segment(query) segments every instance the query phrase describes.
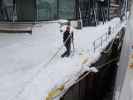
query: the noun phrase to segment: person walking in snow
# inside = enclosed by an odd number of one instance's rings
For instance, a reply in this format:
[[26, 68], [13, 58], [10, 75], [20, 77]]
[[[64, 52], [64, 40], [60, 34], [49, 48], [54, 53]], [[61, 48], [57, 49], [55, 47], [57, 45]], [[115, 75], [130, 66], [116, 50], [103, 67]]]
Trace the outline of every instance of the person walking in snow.
[[68, 23], [63, 34], [63, 43], [66, 49], [66, 51], [60, 56], [63, 57], [69, 57], [71, 52], [71, 46], [73, 43], [73, 47], [74, 49], [73, 38], [73, 32], [71, 28], [70, 22], [68, 22]]

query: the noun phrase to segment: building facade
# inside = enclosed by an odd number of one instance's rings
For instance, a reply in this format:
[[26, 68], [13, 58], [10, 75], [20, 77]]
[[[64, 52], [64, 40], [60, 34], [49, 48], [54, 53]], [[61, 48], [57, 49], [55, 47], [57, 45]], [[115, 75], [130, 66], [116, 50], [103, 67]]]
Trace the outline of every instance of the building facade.
[[65, 19], [76, 19], [76, 4], [77, 0], [1, 0], [0, 3], [1, 7], [0, 5], [0, 20], [9, 21], [9, 20], [22, 21], [37, 21], [48, 20]]
[[28, 21], [32, 22], [37, 21], [56, 20], [59, 19], [64, 19], [75, 20], [82, 19], [84, 27], [85, 26], [92, 25], [96, 25], [99, 21], [103, 21], [110, 20], [110, 18], [115, 17], [120, 15], [120, 11], [122, 11], [123, 7], [126, 7], [124, 2], [128, 0], [1, 0], [0, 3], [0, 21], [22, 21], [20, 22]]

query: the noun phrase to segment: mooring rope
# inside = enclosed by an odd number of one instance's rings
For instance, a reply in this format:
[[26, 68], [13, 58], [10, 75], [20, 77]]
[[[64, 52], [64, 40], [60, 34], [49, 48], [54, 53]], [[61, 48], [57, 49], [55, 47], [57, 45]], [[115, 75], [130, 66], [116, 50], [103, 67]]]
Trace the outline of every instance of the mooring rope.
[[[73, 84], [67, 88], [67, 89], [73, 86], [78, 83], [82, 80], [88, 75], [91, 73], [89, 72], [92, 72], [97, 73], [98, 71], [100, 69], [113, 62], [118, 60], [119, 57], [112, 59], [106, 63], [102, 64], [98, 66], [96, 67], [98, 68], [94, 67], [96, 69], [94, 70], [98, 70], [97, 71], [91, 70], [93, 69], [88, 70], [88, 72], [86, 73], [81, 77], [77, 80], [72, 80], [76, 82], [73, 82]], [[52, 100], [59, 96], [63, 93], [67, 91], [68, 90], [63, 90], [65, 89], [65, 85], [71, 81], [69, 80], [67, 81], [62, 85], [56, 89], [52, 90], [47, 97], [46, 100]], [[109, 65], [109, 67], [110, 67], [110, 66]], [[91, 68], [92, 68], [92, 67], [91, 66]]]
[[63, 48], [64, 46], [65, 43], [66, 45], [66, 43], [68, 40], [72, 35], [72, 33], [70, 33], [70, 34], [67, 39], [66, 39], [63, 45], [61, 45], [61, 46], [55, 53], [48, 61], [49, 62], [47, 62], [43, 65], [41, 67], [27, 82], [25, 82], [25, 86], [18, 92], [17, 93], [14, 97], [12, 97], [14, 98], [9, 100], [13, 100], [17, 99], [21, 94], [22, 96], [22, 94], [24, 91], [27, 86], [28, 88], [28, 85], [32, 83], [32, 82], [35, 78], [35, 77], [39, 75], [43, 68], [46, 68], [54, 59]]
[[[106, 63], [100, 65], [94, 68], [98, 69], [97, 70], [101, 69], [107, 65], [113, 62], [118, 60], [120, 58], [118, 57], [110, 60]], [[91, 72], [94, 72], [92, 71], [88, 71], [87, 73], [77, 80], [74, 84], [76, 84], [83, 79]]]

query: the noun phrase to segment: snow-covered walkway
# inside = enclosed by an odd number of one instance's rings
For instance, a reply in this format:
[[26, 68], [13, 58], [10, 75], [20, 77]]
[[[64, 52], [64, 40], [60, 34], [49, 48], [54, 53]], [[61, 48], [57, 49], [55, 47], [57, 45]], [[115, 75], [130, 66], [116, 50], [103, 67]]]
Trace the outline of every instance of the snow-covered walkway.
[[[52, 89], [68, 80], [73, 79], [77, 79], [80, 74], [78, 73], [82, 71], [81, 61], [84, 55], [90, 58], [91, 58], [89, 63], [96, 60], [100, 55], [100, 51], [102, 50], [96, 51], [98, 52], [94, 54], [92, 51], [92, 42], [107, 32], [109, 26], [115, 27], [113, 31], [113, 33], [110, 39], [104, 46], [106, 46], [111, 39], [115, 37], [116, 33], [120, 30], [120, 28], [124, 26], [125, 24], [121, 23], [119, 19], [117, 18], [116, 18], [109, 22], [104, 25], [100, 25], [96, 27], [92, 27], [84, 28], [81, 30], [75, 30], [74, 34], [76, 51], [73, 57], [67, 58], [60, 58], [60, 56], [64, 51], [64, 49], [60, 51], [54, 59], [48, 65], [47, 63], [56, 52], [62, 45], [62, 35], [59, 31], [59, 24], [57, 23], [48, 23], [50, 24], [43, 23], [39, 25], [36, 25], [33, 29], [33, 33], [32, 35], [26, 34], [10, 34], [0, 33], [0, 96], [1, 100], [44, 100], [48, 94], [51, 90]], [[82, 55], [78, 54], [82, 52]]]

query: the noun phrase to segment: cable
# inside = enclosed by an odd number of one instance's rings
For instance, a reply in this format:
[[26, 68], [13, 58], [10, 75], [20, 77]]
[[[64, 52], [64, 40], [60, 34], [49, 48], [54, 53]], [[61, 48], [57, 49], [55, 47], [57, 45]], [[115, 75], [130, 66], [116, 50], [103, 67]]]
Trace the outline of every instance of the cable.
[[[101, 69], [107, 65], [113, 62], [118, 60], [120, 58], [118, 57], [113, 59], [112, 59], [106, 63], [102, 64], [96, 67], [98, 68], [95, 69]], [[83, 79], [91, 72], [94, 72], [92, 71], [88, 71], [87, 73], [77, 80], [74, 84], [76, 84]]]
[[[24, 86], [13, 98], [13, 99], [10, 100], [14, 100], [18, 98], [24, 91], [27, 86], [31, 83], [32, 83], [32, 82], [36, 76], [40, 75], [39, 74], [42, 70], [42, 68], [46, 68], [53, 60], [61, 50], [64, 46], [63, 44], [55, 53], [48, 61], [49, 62], [47, 62], [42, 66], [41, 67], [30, 79], [26, 82]], [[107, 63], [103, 64], [104, 65], [98, 66], [97, 70], [98, 69], [99, 69], [105, 66], [105, 65], [110, 63], [118, 59], [119, 58], [114, 58], [116, 59], [111, 60]], [[77, 83], [90, 73], [89, 71], [88, 73], [87, 73], [82, 77], [73, 84], [76, 84]], [[71, 33], [65, 41], [64, 43], [65, 45], [68, 40], [72, 35]]]
[[[102, 64], [96, 67], [98, 68], [95, 69], [100, 69], [113, 62], [118, 60], [119, 57], [112, 59], [106, 63]], [[73, 86], [78, 83], [83, 79], [91, 72], [92, 72], [94, 71], [90, 70], [89, 71], [77, 80], [74, 81], [76, 82], [69, 87], [69, 88]], [[65, 82], [68, 83], [70, 81]], [[109, 65], [109, 67], [110, 67], [110, 66]], [[65, 91], [65, 90], [64, 89], [64, 91]], [[64, 93], [63, 92], [63, 94], [64, 94]], [[55, 96], [55, 98], [56, 98], [56, 97]]]
[[[36, 76], [40, 75], [39, 74], [42, 70], [42, 68], [46, 68], [52, 61], [54, 59], [64, 46], [64, 45], [62, 45], [53, 56], [49, 59], [47, 63], [46, 63], [42, 66], [41, 67], [30, 79], [26, 82], [24, 87], [13, 97], [14, 98], [10, 100], [14, 100], [18, 98], [24, 91], [27, 86], [31, 83], [32, 83], [32, 82]], [[66, 44], [66, 43], [68, 40], [72, 35], [71, 33], [65, 41], [64, 44]]]
[[[106, 63], [100, 65], [95, 68], [97, 69], [101, 69], [107, 65], [113, 62], [118, 60], [120, 58], [118, 57], [113, 59], [112, 59]], [[77, 84], [79, 82], [83, 79], [91, 72], [93, 71], [88, 71], [88, 72], [77, 80], [73, 85]]]

